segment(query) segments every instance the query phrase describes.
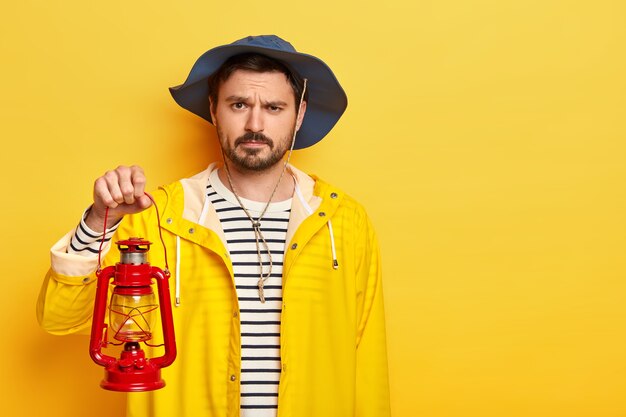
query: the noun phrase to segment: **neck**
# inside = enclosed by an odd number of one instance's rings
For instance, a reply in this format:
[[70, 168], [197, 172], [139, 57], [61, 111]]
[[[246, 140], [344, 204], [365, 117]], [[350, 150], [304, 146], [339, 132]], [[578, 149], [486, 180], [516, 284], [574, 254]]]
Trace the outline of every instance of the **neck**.
[[[281, 177], [284, 165], [284, 160], [267, 169], [259, 172], [255, 171], [243, 171], [238, 169], [227, 161], [224, 163], [229, 163], [227, 172], [225, 166], [220, 167], [218, 171], [218, 175], [222, 183], [232, 192], [243, 198], [254, 201], [266, 203], [271, 198], [273, 202], [278, 202], [286, 200], [292, 197], [294, 190], [294, 181], [291, 175], [287, 172]], [[231, 181], [227, 180], [229, 171]]]

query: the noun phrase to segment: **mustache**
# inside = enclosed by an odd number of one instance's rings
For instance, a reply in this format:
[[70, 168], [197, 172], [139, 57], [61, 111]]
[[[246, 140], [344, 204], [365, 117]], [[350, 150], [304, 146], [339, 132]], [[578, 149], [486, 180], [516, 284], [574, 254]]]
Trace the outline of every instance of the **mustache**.
[[235, 140], [234, 145], [236, 147], [241, 144], [245, 142], [259, 142], [264, 143], [270, 146], [270, 148], [273, 148], [273, 140], [267, 136], [262, 133], [256, 132], [248, 132], [243, 135], [239, 137]]

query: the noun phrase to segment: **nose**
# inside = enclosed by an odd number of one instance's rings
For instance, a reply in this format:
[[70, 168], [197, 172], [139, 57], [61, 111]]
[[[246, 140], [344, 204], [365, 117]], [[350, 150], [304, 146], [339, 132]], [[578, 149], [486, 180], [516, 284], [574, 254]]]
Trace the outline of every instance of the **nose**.
[[250, 132], [262, 132], [264, 128], [264, 124], [262, 112], [258, 106], [253, 106], [250, 110], [247, 117], [245, 129]]

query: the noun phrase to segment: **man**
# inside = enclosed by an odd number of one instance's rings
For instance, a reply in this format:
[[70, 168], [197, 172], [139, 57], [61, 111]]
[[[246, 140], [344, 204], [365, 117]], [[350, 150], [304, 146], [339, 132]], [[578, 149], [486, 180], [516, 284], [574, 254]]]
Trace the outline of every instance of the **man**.
[[[375, 234], [363, 209], [342, 191], [287, 164], [292, 150], [308, 147], [322, 139], [336, 123], [347, 106], [346, 96], [330, 69], [320, 59], [297, 52], [290, 44], [275, 36], [248, 37], [210, 50], [198, 59], [185, 83], [170, 90], [178, 104], [215, 124], [224, 159], [223, 165], [211, 165], [206, 171], [157, 190], [153, 195], [160, 212], [161, 228], [175, 282], [174, 316], [178, 355], [173, 365], [162, 371], [168, 386], [158, 391], [128, 394], [128, 416], [247, 416], [384, 417], [390, 414], [380, 259]], [[94, 181], [94, 201], [79, 225], [52, 248], [52, 266], [46, 278], [38, 304], [38, 317], [43, 328], [56, 335], [85, 331], [90, 329], [100, 237], [105, 234], [103, 266], [116, 263], [120, 256], [111, 241], [137, 235], [159, 243], [158, 219], [144, 190], [146, 180], [141, 167], [118, 167]], [[152, 265], [165, 264], [163, 251], [156, 244], [150, 252]]]

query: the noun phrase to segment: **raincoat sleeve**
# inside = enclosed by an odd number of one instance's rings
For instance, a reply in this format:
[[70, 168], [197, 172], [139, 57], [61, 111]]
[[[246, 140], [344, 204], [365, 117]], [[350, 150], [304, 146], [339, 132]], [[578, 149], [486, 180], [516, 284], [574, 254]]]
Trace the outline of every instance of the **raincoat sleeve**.
[[[42, 328], [51, 334], [62, 335], [75, 333], [84, 334], [90, 333], [97, 279], [95, 273], [99, 259], [96, 254], [92, 258], [66, 252], [75, 231], [67, 234], [51, 247], [51, 266], [46, 275], [40, 291], [36, 308], [37, 318]], [[125, 216], [111, 241], [119, 240], [118, 236], [136, 236], [142, 233], [141, 222], [134, 218], [139, 216]], [[102, 267], [115, 264], [119, 259], [119, 253], [116, 246], [111, 244], [108, 251], [102, 254]]]
[[361, 230], [361, 255], [357, 272], [357, 282], [362, 294], [362, 302], [358, 303], [359, 307], [359, 319], [357, 332], [356, 385], [356, 417], [387, 417], [391, 415], [390, 408], [389, 387], [384, 309], [380, 252], [376, 236], [370, 221], [365, 216]]

